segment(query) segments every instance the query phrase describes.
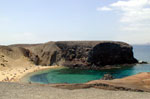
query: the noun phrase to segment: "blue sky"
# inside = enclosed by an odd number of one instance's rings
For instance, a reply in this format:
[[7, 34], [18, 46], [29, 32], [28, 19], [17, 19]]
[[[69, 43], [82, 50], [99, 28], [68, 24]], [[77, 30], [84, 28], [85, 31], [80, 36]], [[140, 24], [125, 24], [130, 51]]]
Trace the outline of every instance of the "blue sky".
[[27, 43], [38, 43], [51, 41], [74, 40], [108, 40], [123, 41], [127, 42], [131, 44], [144, 44], [150, 42], [150, 28], [149, 30], [150, 22], [150, 0], [0, 0], [0, 44], [4, 44]]

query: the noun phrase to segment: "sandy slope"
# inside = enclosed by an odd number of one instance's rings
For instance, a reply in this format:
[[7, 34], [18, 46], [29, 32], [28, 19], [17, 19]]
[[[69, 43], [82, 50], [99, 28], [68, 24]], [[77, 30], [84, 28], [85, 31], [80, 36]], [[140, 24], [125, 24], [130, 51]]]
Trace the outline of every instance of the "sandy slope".
[[[19, 81], [20, 78], [29, 73], [32, 72], [43, 69], [51, 68], [53, 67], [44, 66], [35, 66], [31, 61], [30, 62], [28, 58], [22, 55], [19, 54], [22, 54], [17, 51], [15, 54], [17, 55], [14, 56], [13, 54], [15, 53], [12, 53], [4, 52], [0, 50], [0, 81], [10, 82], [14, 82]], [[54, 67], [56, 66], [52, 66]]]

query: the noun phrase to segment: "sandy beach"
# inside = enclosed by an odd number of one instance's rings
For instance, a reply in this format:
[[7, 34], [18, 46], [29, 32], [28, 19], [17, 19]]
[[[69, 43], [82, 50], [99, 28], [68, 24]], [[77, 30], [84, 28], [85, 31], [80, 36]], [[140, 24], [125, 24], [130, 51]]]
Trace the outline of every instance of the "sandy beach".
[[128, 99], [150, 99], [150, 93], [144, 92], [140, 92], [122, 91], [117, 91], [107, 90], [92, 88], [77, 89], [73, 90], [65, 89], [55, 88], [50, 85], [32, 84], [18, 83], [20, 78], [21, 78], [27, 74], [33, 72], [44, 69], [56, 68], [59, 66], [45, 67], [39, 66], [39, 67], [31, 65], [32, 66], [22, 67], [18, 67], [14, 69], [11, 68], [3, 70], [0, 71], [0, 80], [3, 82], [0, 82], [0, 98], [3, 99]]
[[39, 70], [47, 69], [59, 67], [57, 66], [49, 66], [51, 67], [47, 66], [36, 66], [32, 65], [30, 66], [24, 67], [10, 68], [5, 70], [1, 70], [0, 73], [0, 81], [7, 82], [19, 82], [21, 78], [29, 73], [35, 72]]

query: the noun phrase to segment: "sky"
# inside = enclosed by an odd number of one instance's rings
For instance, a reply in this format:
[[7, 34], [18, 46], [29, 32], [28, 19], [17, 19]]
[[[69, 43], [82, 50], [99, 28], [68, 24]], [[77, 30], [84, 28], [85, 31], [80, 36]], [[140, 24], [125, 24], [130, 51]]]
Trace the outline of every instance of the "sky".
[[0, 45], [16, 44], [37, 43], [42, 43], [50, 41], [54, 41], [87, 40], [106, 40], [121, 41], [126, 42], [130, 44], [146, 44], [150, 43], [150, 0], [0, 0]]

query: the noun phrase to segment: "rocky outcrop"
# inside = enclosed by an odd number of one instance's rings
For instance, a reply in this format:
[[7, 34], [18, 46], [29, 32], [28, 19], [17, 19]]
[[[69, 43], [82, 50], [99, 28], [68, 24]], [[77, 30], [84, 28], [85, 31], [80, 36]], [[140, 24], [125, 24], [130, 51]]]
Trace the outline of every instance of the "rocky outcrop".
[[137, 63], [142, 64], [148, 64], [148, 62], [144, 61], [140, 61]]
[[110, 74], [104, 74], [104, 77], [103, 75], [102, 80], [113, 80], [115, 78]]
[[128, 44], [122, 42], [104, 41], [64, 41], [60, 42], [50, 42], [42, 44], [30, 45], [11, 45], [10, 47], [17, 47], [24, 49], [27, 55], [30, 59], [32, 61], [37, 65], [48, 65], [46, 66], [55, 65], [61, 65], [73, 67], [75, 68], [76, 67], [102, 67], [106, 65], [126, 64], [130, 64], [137, 63], [137, 60], [134, 58], [132, 50], [132, 46], [131, 46]]

